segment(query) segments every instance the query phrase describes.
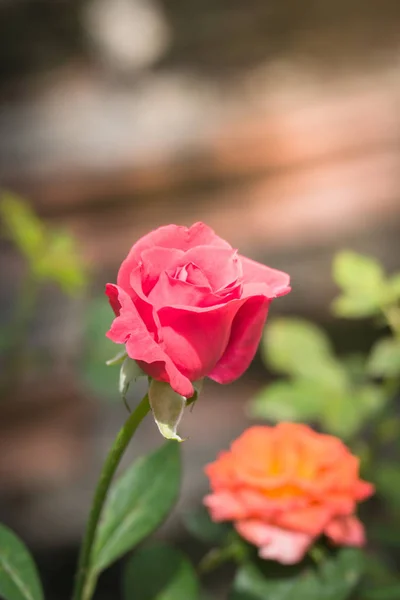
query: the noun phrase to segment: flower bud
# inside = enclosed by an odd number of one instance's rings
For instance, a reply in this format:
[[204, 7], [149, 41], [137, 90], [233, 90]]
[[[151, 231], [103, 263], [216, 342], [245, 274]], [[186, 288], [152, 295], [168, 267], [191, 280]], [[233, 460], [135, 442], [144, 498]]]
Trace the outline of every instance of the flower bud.
[[152, 380], [149, 389], [149, 400], [153, 415], [160, 432], [165, 438], [179, 441], [183, 441], [181, 437], [177, 434], [177, 428], [181, 420], [186, 403], [186, 398], [176, 393], [171, 387], [169, 383]]

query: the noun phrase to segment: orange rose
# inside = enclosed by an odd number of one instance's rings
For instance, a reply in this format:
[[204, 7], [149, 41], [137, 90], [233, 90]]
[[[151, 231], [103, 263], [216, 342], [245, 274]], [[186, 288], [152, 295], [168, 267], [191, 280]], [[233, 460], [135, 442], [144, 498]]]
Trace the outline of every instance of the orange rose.
[[316, 433], [306, 425], [291, 423], [282, 423], [274, 427], [255, 426], [248, 429], [232, 444], [230, 451], [221, 452], [216, 461], [205, 467], [213, 493], [203, 499], [214, 521], [233, 521], [236, 529], [242, 537], [259, 547], [260, 557], [290, 564], [300, 561], [315, 539], [323, 534], [339, 545], [362, 546], [366, 542], [363, 525], [354, 514], [357, 503], [374, 494], [373, 485], [359, 479], [359, 461], [340, 440], [332, 436]]

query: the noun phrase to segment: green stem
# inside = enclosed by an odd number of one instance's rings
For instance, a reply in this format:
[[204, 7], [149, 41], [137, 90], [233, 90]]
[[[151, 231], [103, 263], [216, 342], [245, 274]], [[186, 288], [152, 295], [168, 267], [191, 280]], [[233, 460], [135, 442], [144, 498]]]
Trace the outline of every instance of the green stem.
[[106, 459], [97, 485], [86, 529], [81, 548], [76, 576], [73, 600], [91, 600], [97, 581], [97, 574], [91, 570], [91, 555], [98, 525], [111, 483], [123, 455], [130, 441], [139, 425], [150, 409], [147, 393], [133, 412], [132, 412], [124, 425], [119, 432]]

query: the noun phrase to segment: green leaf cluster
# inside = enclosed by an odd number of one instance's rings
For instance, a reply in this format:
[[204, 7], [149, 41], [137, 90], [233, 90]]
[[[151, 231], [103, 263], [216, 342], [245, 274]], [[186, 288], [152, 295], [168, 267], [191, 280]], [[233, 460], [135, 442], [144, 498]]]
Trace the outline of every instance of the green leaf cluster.
[[286, 319], [280, 318], [269, 324], [262, 342], [262, 352], [266, 364], [278, 372], [286, 375], [288, 379], [276, 381], [262, 390], [252, 401], [249, 408], [251, 416], [275, 421], [309, 421], [318, 423], [327, 431], [347, 439], [357, 433], [366, 421], [382, 408], [385, 398], [381, 388], [367, 380], [360, 382], [354, 375], [354, 364], [340, 361], [335, 355], [328, 337], [322, 329], [307, 321], [295, 318]]
[[[92, 553], [89, 571], [88, 582], [92, 590], [100, 573], [136, 546], [159, 526], [170, 511], [177, 498], [180, 486], [181, 470], [179, 443], [170, 441], [150, 454], [135, 461], [114, 483], [105, 506]], [[198, 584], [193, 568], [185, 557], [177, 550], [158, 544], [153, 545], [136, 553], [128, 563], [125, 572], [123, 585], [125, 598], [138, 597], [142, 600], [167, 600], [178, 599], [196, 600], [198, 593]], [[0, 596], [5, 600], [43, 600], [43, 593], [34, 562], [24, 545], [9, 529], [0, 524]]]
[[400, 300], [400, 273], [388, 278], [379, 262], [375, 259], [350, 251], [342, 251], [336, 255], [333, 264], [333, 277], [335, 282], [341, 290], [341, 294], [335, 300], [333, 304], [333, 311], [337, 316], [345, 318], [363, 318], [377, 316], [388, 306]]
[[51, 228], [43, 223], [26, 202], [14, 194], [8, 192], [2, 194], [0, 202], [0, 216], [4, 224], [6, 233], [24, 257], [34, 278], [39, 282], [46, 281], [54, 282], [66, 293], [72, 295], [79, 293], [83, 288], [87, 279], [85, 270], [77, 249], [75, 239], [65, 231]]
[[352, 593], [359, 582], [363, 573], [365, 564], [363, 554], [359, 549], [342, 549], [335, 555], [326, 558], [317, 566], [303, 564], [293, 567], [281, 567], [272, 563], [258, 563], [253, 562], [245, 564], [238, 570], [229, 600], [346, 600]]

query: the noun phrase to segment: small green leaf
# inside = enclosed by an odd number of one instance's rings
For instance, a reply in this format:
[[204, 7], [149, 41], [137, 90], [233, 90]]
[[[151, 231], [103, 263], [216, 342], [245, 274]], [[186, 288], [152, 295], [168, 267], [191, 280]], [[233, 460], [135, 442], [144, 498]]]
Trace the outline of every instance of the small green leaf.
[[124, 400], [125, 400], [128, 389], [131, 383], [136, 381], [140, 377], [146, 375], [139, 366], [137, 362], [129, 357], [126, 357], [123, 362], [120, 369], [119, 391]]
[[80, 292], [86, 284], [87, 278], [82, 262], [77, 251], [75, 239], [67, 231], [49, 231], [47, 236], [46, 245], [46, 250], [37, 262], [35, 266], [35, 270], [38, 277], [52, 281], [59, 285], [64, 292], [73, 296]]
[[385, 586], [380, 588], [374, 589], [369, 590], [364, 592], [362, 596], [362, 600], [399, 600], [400, 596], [400, 584], [393, 584], [395, 585]]
[[363, 318], [372, 316], [380, 311], [381, 304], [384, 297], [386, 282], [384, 272], [379, 262], [372, 258], [355, 253], [351, 251], [344, 251], [337, 254], [333, 263], [333, 276], [336, 283], [344, 293], [333, 302], [333, 310], [336, 315], [340, 317], [351, 318]]
[[5, 224], [8, 235], [29, 263], [32, 272], [37, 279], [50, 280], [58, 284], [65, 293], [74, 295], [81, 291], [86, 284], [87, 278], [83, 264], [77, 252], [75, 238], [65, 231], [52, 231], [39, 219], [27, 202], [12, 193], [3, 193], [0, 203], [0, 215]]
[[323, 415], [322, 422], [326, 430], [345, 439], [349, 439], [359, 431], [366, 421], [379, 411], [386, 399], [382, 389], [378, 386], [370, 385], [366, 385], [345, 394], [333, 396], [326, 404], [326, 409]]
[[342, 357], [342, 362], [348, 374], [349, 379], [353, 382], [357, 383], [365, 381], [366, 361], [367, 362], [365, 355], [361, 353], [353, 353]]
[[325, 410], [326, 398], [323, 388], [318, 384], [305, 380], [300, 379], [292, 381], [279, 381], [273, 383], [261, 390], [251, 402], [249, 406], [249, 412], [252, 417], [270, 420], [274, 422], [285, 421], [305, 421], [319, 419]]
[[341, 251], [335, 257], [333, 263], [333, 277], [338, 286], [347, 292], [351, 292], [355, 291], [359, 294], [364, 293], [376, 295], [376, 293], [384, 283], [385, 277], [382, 267], [376, 259], [356, 253], [352, 251]]
[[6, 230], [10, 238], [19, 250], [32, 265], [35, 265], [38, 259], [42, 256], [45, 246], [45, 230], [43, 224], [26, 201], [14, 194], [7, 192], [2, 194], [0, 202], [0, 216], [5, 224]]
[[95, 542], [91, 567], [97, 574], [135, 546], [160, 525], [171, 509], [177, 498], [180, 484], [181, 469], [179, 445], [172, 441], [165, 444], [154, 452], [137, 460], [115, 483], [108, 498]]
[[136, 551], [126, 566], [123, 576], [123, 596], [125, 600], [130, 600], [134, 598], [140, 600], [196, 600], [199, 596], [199, 586], [195, 571], [188, 559], [177, 549], [162, 543], [153, 543], [152, 545]]
[[300, 565], [293, 567], [282, 567], [273, 563], [257, 564], [249, 563], [240, 568], [236, 576], [230, 600], [346, 600], [350, 596], [361, 577], [364, 567], [364, 561], [362, 553], [358, 550], [352, 549], [343, 549], [334, 556], [324, 560], [319, 567]]
[[332, 310], [334, 315], [343, 318], [367, 318], [376, 315], [380, 308], [380, 302], [379, 298], [372, 298], [365, 296], [361, 294], [349, 295], [342, 295], [335, 299], [332, 304]]
[[43, 593], [36, 567], [31, 556], [25, 546], [13, 532], [3, 525], [0, 525], [0, 596], [6, 600], [43, 600]]
[[266, 363], [279, 372], [303, 376], [313, 376], [321, 363], [325, 363], [331, 359], [332, 351], [329, 339], [323, 331], [315, 325], [305, 320], [294, 319], [278, 319], [271, 323], [267, 329], [263, 342], [262, 350]]
[[394, 302], [399, 299], [400, 299], [400, 273], [397, 273], [388, 280], [387, 285], [387, 300], [393, 302]]
[[218, 523], [212, 521], [205, 507], [201, 507], [196, 511], [190, 512], [184, 516], [184, 523], [186, 528], [191, 535], [196, 538], [207, 544], [222, 544], [231, 530], [230, 524], [220, 522]]
[[119, 352], [112, 358], [107, 360], [105, 364], [108, 366], [114, 366], [122, 364], [127, 357], [127, 354], [125, 350]]
[[368, 363], [367, 367], [369, 374], [375, 377], [394, 377], [400, 374], [400, 343], [397, 339], [391, 338], [387, 338], [380, 340], [374, 345]]

